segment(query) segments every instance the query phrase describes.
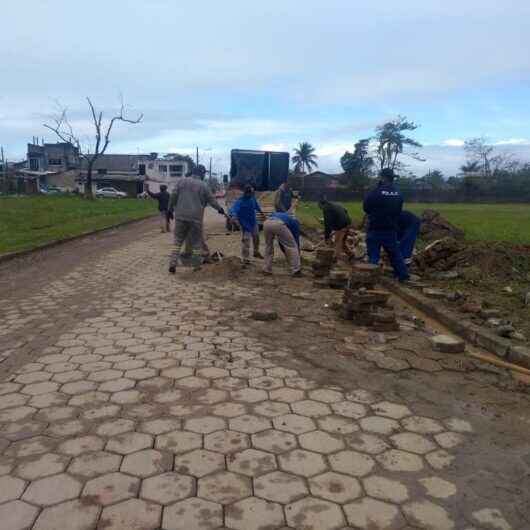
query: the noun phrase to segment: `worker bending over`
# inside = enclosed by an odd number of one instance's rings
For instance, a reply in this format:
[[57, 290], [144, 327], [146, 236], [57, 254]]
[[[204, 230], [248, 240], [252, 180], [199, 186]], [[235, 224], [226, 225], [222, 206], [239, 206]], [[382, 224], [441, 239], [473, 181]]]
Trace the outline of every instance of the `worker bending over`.
[[403, 209], [398, 219], [397, 240], [398, 238], [400, 251], [406, 265], [411, 263], [416, 241], [420, 231], [421, 221], [418, 217], [411, 212]]
[[256, 216], [256, 212], [262, 213], [261, 208], [254, 195], [254, 191], [251, 185], [246, 185], [243, 194], [233, 205], [228, 212], [230, 216], [237, 220], [241, 233], [241, 256], [244, 266], [248, 266], [251, 263], [250, 258], [250, 242], [252, 239], [253, 247], [253, 257], [263, 259], [259, 251], [259, 228]]
[[318, 204], [324, 215], [325, 241], [329, 243], [332, 233], [334, 233], [335, 241], [335, 250], [336, 258], [339, 259], [343, 256], [343, 244], [348, 228], [351, 224], [351, 219], [349, 214], [345, 208], [338, 204], [333, 203], [323, 198], [320, 199]]
[[299, 243], [300, 231], [299, 222], [285, 213], [279, 212], [275, 212], [265, 221], [264, 226], [265, 241], [266, 245], [265, 252], [265, 260], [263, 273], [267, 275], [271, 275], [274, 255], [274, 241], [277, 238], [280, 245], [290, 266], [292, 276], [297, 277], [302, 277]]
[[178, 179], [170, 198], [169, 208], [173, 210], [175, 222], [174, 232], [175, 246], [170, 258], [169, 273], [175, 273], [176, 267], [180, 262], [180, 256], [183, 243], [189, 236], [192, 249], [192, 266], [194, 271], [200, 270], [202, 264], [201, 253], [201, 244], [202, 240], [204, 209], [208, 204], [218, 211], [221, 215], [225, 215], [224, 209], [217, 202], [206, 183], [196, 178], [192, 178], [189, 172], [185, 178]]
[[370, 192], [364, 200], [363, 208], [368, 216], [368, 228], [366, 242], [369, 262], [373, 264], [379, 264], [381, 247], [385, 250], [388, 255], [395, 274], [400, 281], [407, 281], [410, 277], [400, 250], [397, 237], [398, 221], [403, 205], [403, 199], [400, 193], [394, 186], [394, 171], [388, 167], [380, 171], [381, 180], [377, 188]]

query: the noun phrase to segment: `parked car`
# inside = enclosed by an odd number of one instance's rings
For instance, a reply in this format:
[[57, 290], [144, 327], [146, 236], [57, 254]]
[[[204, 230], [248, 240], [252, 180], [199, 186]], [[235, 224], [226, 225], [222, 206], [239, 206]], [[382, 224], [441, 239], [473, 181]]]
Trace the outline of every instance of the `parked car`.
[[125, 198], [127, 197], [127, 193], [123, 192], [111, 187], [107, 187], [99, 189], [96, 192], [96, 197], [117, 198]]
[[40, 192], [44, 194], [53, 194], [64, 193], [62, 192], [64, 191], [57, 187], [53, 186], [49, 186], [41, 185], [40, 188]]

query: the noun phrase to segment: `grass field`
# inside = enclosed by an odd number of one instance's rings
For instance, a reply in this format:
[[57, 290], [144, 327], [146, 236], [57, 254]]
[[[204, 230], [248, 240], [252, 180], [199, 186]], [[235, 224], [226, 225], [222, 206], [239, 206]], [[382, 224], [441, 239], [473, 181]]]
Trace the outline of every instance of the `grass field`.
[[131, 199], [98, 199], [91, 201], [79, 197], [65, 196], [22, 196], [0, 198], [0, 254], [28, 249], [50, 242], [108, 227], [124, 221], [142, 218], [156, 213], [156, 201]]
[[[466, 239], [473, 241], [498, 241], [519, 244], [530, 245], [530, 205], [522, 204], [441, 204], [407, 203], [406, 208], [417, 214], [428, 208], [437, 210], [452, 223], [465, 231]], [[320, 226], [318, 220], [322, 216], [317, 204], [310, 202], [304, 202], [297, 205], [297, 215], [301, 222], [309, 226], [316, 227]], [[361, 203], [342, 203], [350, 213], [353, 220], [361, 220], [363, 215]]]

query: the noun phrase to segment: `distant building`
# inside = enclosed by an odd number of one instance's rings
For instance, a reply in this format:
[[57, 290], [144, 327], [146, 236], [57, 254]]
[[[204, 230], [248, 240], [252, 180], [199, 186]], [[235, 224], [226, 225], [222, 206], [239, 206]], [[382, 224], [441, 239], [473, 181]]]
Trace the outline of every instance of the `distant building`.
[[157, 153], [152, 153], [147, 156], [140, 156], [138, 162], [139, 174], [145, 176], [145, 183], [149, 185], [150, 192], [159, 192], [161, 185], [166, 185], [170, 191], [173, 187], [177, 178], [183, 177], [192, 169], [193, 163], [192, 159], [188, 156], [176, 154], [168, 154], [160, 157]]
[[321, 191], [323, 192], [328, 189], [340, 187], [340, 183], [343, 178], [344, 174], [329, 174], [319, 170], [308, 174], [294, 174], [289, 177], [289, 181], [294, 189], [301, 191], [309, 191], [314, 192]]
[[32, 143], [27, 145], [27, 151], [28, 169], [32, 171], [47, 171], [58, 172], [79, 169], [80, 160], [78, 148], [69, 143], [61, 142], [63, 143], [45, 143], [42, 145]]

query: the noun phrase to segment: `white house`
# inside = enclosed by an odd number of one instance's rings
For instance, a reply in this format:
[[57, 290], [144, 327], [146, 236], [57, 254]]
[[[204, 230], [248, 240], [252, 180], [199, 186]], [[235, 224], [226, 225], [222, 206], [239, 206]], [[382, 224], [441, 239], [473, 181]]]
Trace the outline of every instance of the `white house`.
[[160, 185], [164, 184], [168, 187], [168, 191], [171, 191], [177, 178], [184, 177], [188, 171], [190, 171], [193, 163], [190, 157], [177, 154], [168, 154], [160, 157], [157, 153], [151, 153], [149, 156], [141, 157], [138, 164], [139, 174], [145, 176], [145, 184], [149, 184], [149, 190], [155, 193], [160, 190]]

